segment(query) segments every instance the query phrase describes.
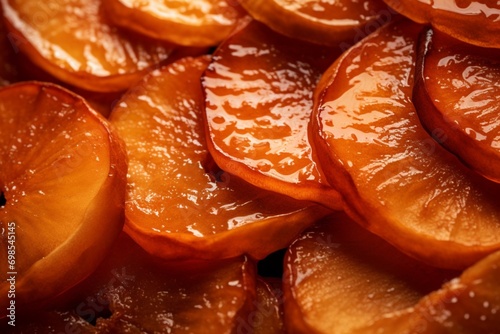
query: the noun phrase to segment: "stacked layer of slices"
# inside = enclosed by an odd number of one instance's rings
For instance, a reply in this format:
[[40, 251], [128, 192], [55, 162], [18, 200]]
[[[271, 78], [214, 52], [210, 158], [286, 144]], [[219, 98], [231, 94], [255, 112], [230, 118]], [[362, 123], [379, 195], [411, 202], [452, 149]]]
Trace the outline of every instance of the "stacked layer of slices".
[[[6, 29], [0, 26], [0, 44], [14, 47], [0, 50], [0, 98], [0, 221], [2, 233], [0, 304], [5, 319], [11, 287], [6, 274], [14, 270], [18, 327], [0, 328], [2, 332], [77, 331], [88, 333], [125, 332], [268, 333], [366, 333], [397, 332], [461, 333], [494, 332], [500, 327], [499, 267], [500, 231], [498, 152], [498, 5], [484, 1], [385, 1], [394, 11], [379, 1], [295, 1], [209, 0], [178, 2], [113, 0], [109, 1], [50, 0], [45, 2], [0, 0]], [[284, 283], [259, 277], [255, 267], [258, 260], [286, 247]], [[92, 112], [83, 99], [58, 86], [39, 82], [8, 85], [25, 78], [57, 82], [81, 94], [111, 120]], [[211, 53], [194, 59], [179, 57], [208, 53], [206, 46], [217, 46]], [[277, 298], [270, 285], [284, 289], [284, 299]], [[337, 212], [300, 234], [333, 209]], [[395, 11], [405, 15], [426, 27], [398, 16]], [[272, 264], [284, 268], [280, 260]]]

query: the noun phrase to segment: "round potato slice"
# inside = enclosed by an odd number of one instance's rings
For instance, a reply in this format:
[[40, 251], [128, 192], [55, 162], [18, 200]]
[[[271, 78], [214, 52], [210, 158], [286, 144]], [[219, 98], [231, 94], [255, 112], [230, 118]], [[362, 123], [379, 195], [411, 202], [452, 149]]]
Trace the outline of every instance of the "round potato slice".
[[419, 118], [429, 133], [441, 144], [455, 154], [463, 161], [474, 170], [487, 178], [496, 182], [500, 182], [500, 49], [482, 48], [469, 45], [448, 36], [438, 31], [430, 30], [425, 34], [425, 39], [420, 46], [420, 50], [416, 70], [416, 79], [413, 99]]
[[494, 333], [500, 323], [500, 297], [497, 291], [500, 283], [500, 256], [499, 252], [477, 263], [462, 273], [428, 266], [405, 255], [383, 240], [360, 227], [343, 214], [334, 214], [304, 233], [289, 248], [285, 258], [284, 294], [285, 300], [285, 323], [290, 333], [346, 333], [372, 334], [379, 333]]
[[344, 196], [348, 212], [356, 221], [395, 245], [403, 251], [433, 265], [451, 268], [463, 268], [494, 251], [500, 249], [500, 210], [497, 199], [500, 186], [481, 177], [467, 168], [454, 156], [433, 140], [421, 125], [412, 102], [412, 96], [417, 40], [422, 27], [409, 21], [398, 21], [369, 36], [342, 56], [328, 71], [318, 89], [311, 134], [317, 145], [321, 165], [329, 182]]
[[127, 166], [127, 159], [123, 144], [104, 118], [91, 109], [81, 98], [55, 85], [38, 83], [23, 83], [0, 88], [0, 166], [0, 278], [0, 318], [12, 313], [6, 309], [14, 303], [17, 308], [23, 310], [40, 307], [76, 284], [90, 274], [102, 260], [122, 228]]
[[219, 259], [248, 254], [259, 259], [276, 250], [286, 247], [297, 234], [327, 212], [325, 208], [309, 202], [299, 201], [255, 187], [237, 177], [221, 171], [213, 162], [207, 151], [204, 129], [202, 122], [203, 99], [200, 78], [209, 62], [209, 57], [195, 59], [187, 58], [152, 73], [136, 86], [117, 104], [110, 117], [126, 144], [130, 162], [126, 208], [126, 232], [150, 253], [168, 259], [191, 258]]
[[316, 43], [345, 49], [355, 41], [362, 39], [377, 28], [391, 20], [394, 13], [389, 10], [382, 0], [359, 1], [345, 0], [335, 0], [331, 1], [315, 0], [240, 0], [243, 7], [257, 20], [262, 22], [274, 30], [284, 35]]
[[154, 0], [108, 0], [104, 2], [108, 11], [110, 19], [119, 26], [131, 29], [151, 37], [186, 46], [212, 46], [217, 44], [230, 34], [239, 18], [243, 17], [244, 12], [236, 0], [184, 0], [176, 1]]
[[338, 209], [342, 207], [342, 201], [337, 191], [328, 184], [318, 167], [315, 155], [310, 143], [307, 130], [312, 109], [314, 88], [322, 73], [334, 60], [338, 55], [338, 51], [285, 37], [271, 30], [259, 22], [251, 20], [242, 25], [240, 30], [224, 41], [215, 52], [213, 59], [203, 77], [204, 94], [206, 98], [205, 111], [205, 118], [208, 134], [208, 148], [214, 159], [221, 168], [259, 187], [287, 195], [300, 200], [310, 200], [325, 204]]
[[102, 0], [59, 0], [55, 1], [21, 0], [1, 0], [8, 29], [18, 48], [23, 52], [36, 64], [62, 81], [87, 90], [105, 92], [125, 90], [140, 79], [148, 71], [162, 63], [168, 61], [181, 52], [176, 52], [177, 47], [128, 32], [122, 31], [111, 25], [102, 8]]
[[467, 43], [485, 47], [500, 48], [500, 26], [498, 22], [500, 14], [500, 4], [498, 1], [484, 0], [462, 1], [464, 0], [434, 0], [430, 1], [412, 0], [383, 0], [396, 11], [419, 23], [430, 23], [433, 27]]

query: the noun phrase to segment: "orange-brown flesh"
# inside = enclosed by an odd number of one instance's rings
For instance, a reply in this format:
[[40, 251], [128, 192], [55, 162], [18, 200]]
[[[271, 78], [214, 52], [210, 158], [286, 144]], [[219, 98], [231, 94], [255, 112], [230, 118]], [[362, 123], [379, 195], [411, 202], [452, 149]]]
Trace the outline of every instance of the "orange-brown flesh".
[[193, 46], [214, 46], [221, 42], [234, 28], [239, 18], [243, 16], [244, 12], [236, 0], [195, 0], [180, 2], [157, 0], [109, 0], [104, 3], [111, 21], [119, 26], [127, 28], [157, 39], [165, 40], [178, 45]]
[[500, 247], [500, 214], [496, 198], [500, 187], [479, 177], [463, 166], [455, 157], [445, 150], [428, 135], [420, 124], [411, 100], [414, 67], [416, 55], [416, 43], [421, 27], [408, 21], [400, 21], [379, 30], [348, 51], [328, 72], [319, 86], [322, 91], [317, 93], [312, 134], [315, 138], [324, 171], [329, 180], [345, 197], [349, 213], [361, 224], [407, 253], [434, 265], [451, 268], [464, 268]]
[[249, 326], [248, 328], [253, 327], [253, 334], [277, 334], [284, 333], [285, 329], [284, 329], [282, 309], [282, 300], [275, 294], [274, 289], [268, 282], [261, 278], [257, 280], [257, 298], [254, 309], [249, 315], [246, 322]]
[[20, 50], [27, 55], [36, 64], [62, 81], [87, 90], [105, 92], [125, 90], [136, 82], [147, 72], [161, 63], [172, 59], [178, 48], [170, 44], [160, 42], [129, 32], [119, 30], [111, 24], [102, 9], [100, 0], [60, 0], [56, 2], [42, 2], [35, 0], [1, 0], [7, 25]]
[[496, 182], [500, 181], [500, 50], [496, 49], [475, 47], [459, 41], [437, 31], [429, 30], [423, 37], [420, 47], [419, 58], [416, 69], [416, 80], [413, 99], [420, 119], [427, 130], [438, 142], [447, 148], [473, 169], [487, 178]]
[[0, 5], [0, 86], [8, 85], [10, 83], [17, 81], [19, 76], [18, 71], [16, 58], [15, 53], [15, 42], [16, 42], [8, 32], [2, 17], [3, 15], [2, 8]]
[[329, 204], [330, 207], [340, 208], [342, 204], [338, 193], [327, 184], [317, 166], [307, 133], [312, 104], [312, 96], [314, 88], [320, 76], [339, 53], [330, 49], [287, 38], [276, 33], [256, 21], [249, 21], [236, 33], [222, 43], [214, 54], [213, 60], [203, 77], [204, 92], [206, 97], [205, 116], [208, 139], [208, 148], [218, 165], [223, 169], [259, 187], [288, 195], [298, 199], [305, 199]]
[[438, 269], [428, 266], [403, 254], [382, 239], [372, 234], [356, 224], [343, 213], [337, 213], [322, 220], [319, 224], [303, 233], [289, 248], [285, 258], [284, 290], [285, 296], [285, 323], [290, 333], [352, 333], [386, 314], [405, 309], [415, 304], [428, 293], [440, 287], [446, 280], [455, 276], [455, 272]]
[[[34, 307], [55, 297], [76, 284], [92, 272], [99, 263], [122, 228], [127, 165], [126, 154], [122, 142], [102, 117], [88, 107], [81, 98], [55, 85], [29, 82], [8, 86], [0, 90], [0, 126], [2, 133], [0, 140], [0, 188], [6, 200], [6, 205], [0, 208], [0, 223], [3, 230], [8, 231], [9, 223], [15, 222], [16, 271], [16, 302], [20, 305], [29, 304]], [[0, 255], [2, 269], [1, 304], [8, 303], [7, 296], [8, 285], [5, 281], [8, 270], [7, 253], [3, 251]], [[6, 249], [9, 237], [5, 232], [1, 237], [2, 249]]]
[[360, 1], [342, 0], [330, 1], [314, 0], [240, 0], [241, 4], [249, 13], [253, 17], [281, 34], [311, 42], [345, 49], [390, 20], [394, 14], [381, 0]]
[[151, 256], [125, 234], [122, 234], [113, 247], [109, 255], [94, 273], [73, 291], [72, 301], [65, 306], [52, 311], [39, 314], [32, 314], [33, 319], [20, 324], [19, 332], [23, 333], [44, 331], [48, 328], [65, 332], [69, 329], [73, 332], [86, 333], [215, 333], [237, 333], [243, 322], [251, 314], [257, 299], [255, 265], [245, 257], [241, 257], [222, 261], [192, 263], [165, 262]]
[[129, 92], [116, 106], [111, 116], [112, 121], [126, 142], [130, 162], [126, 211], [126, 230], [136, 241], [153, 254], [167, 258], [227, 258], [246, 253], [258, 258], [263, 258], [271, 252], [284, 247], [302, 230], [326, 213], [325, 209], [312, 203], [299, 201], [255, 187], [237, 177], [222, 171], [212, 162], [207, 150], [201, 115], [203, 102], [200, 81], [200, 77], [209, 62], [208, 57], [194, 59], [188, 58], [156, 71]]
[[388, 5], [398, 12], [419, 23], [430, 23], [433, 27], [467, 43], [485, 47], [500, 48], [500, 26], [498, 22], [500, 15], [500, 3], [488, 0], [434, 0], [430, 1], [412, 0], [384, 0]]

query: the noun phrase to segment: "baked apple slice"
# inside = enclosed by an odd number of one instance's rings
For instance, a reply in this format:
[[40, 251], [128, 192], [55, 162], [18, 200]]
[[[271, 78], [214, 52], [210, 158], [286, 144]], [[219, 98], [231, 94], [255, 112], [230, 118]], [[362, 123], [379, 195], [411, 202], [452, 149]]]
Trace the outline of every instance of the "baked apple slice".
[[236, 177], [220, 170], [207, 152], [205, 135], [201, 117], [203, 100], [200, 78], [209, 62], [209, 56], [201, 58], [186, 58], [154, 72], [129, 91], [113, 110], [110, 119], [125, 141], [130, 161], [129, 168], [125, 231], [150, 253], [168, 259], [191, 258], [219, 259], [248, 254], [259, 259], [276, 250], [286, 247], [301, 231], [327, 212], [325, 208], [309, 202], [298, 201], [285, 196], [262, 190]]
[[430, 30], [425, 34], [421, 45], [416, 67], [416, 76], [413, 100], [420, 119], [425, 128], [439, 142], [477, 172], [495, 182], [500, 182], [500, 49], [482, 48], [469, 45], [448, 36], [438, 31]]
[[[255, 334], [276, 334], [285, 333], [283, 321], [282, 305], [281, 296], [277, 296], [272, 285], [260, 277], [257, 281], [257, 297], [254, 310], [249, 315], [246, 322], [247, 326], [241, 326], [242, 329]], [[253, 333], [251, 330], [252, 327]]]
[[[0, 88], [0, 179], [0, 271], [0, 317], [6, 317], [7, 308], [13, 301], [19, 311], [40, 306], [75, 285], [91, 273], [99, 264], [122, 229], [127, 167], [127, 159], [123, 143], [105, 119], [94, 111], [79, 97], [55, 85], [38, 83], [23, 83]], [[10, 297], [11, 285], [15, 280], [15, 298]]]
[[314, 0], [240, 0], [241, 5], [247, 10], [249, 14], [257, 20], [262, 22], [277, 32], [290, 37], [330, 46], [342, 46], [363, 38], [375, 29], [390, 20], [393, 15], [382, 0], [359, 1], [343, 0], [328, 1]]
[[176, 44], [188, 46], [211, 46], [216, 45], [229, 35], [239, 19], [244, 16], [244, 11], [235, 0], [201, 0], [191, 1], [137, 0], [110, 0], [102, 2], [106, 7], [110, 18], [116, 25], [134, 30], [145, 35], [158, 39], [165, 40]]
[[16, 45], [36, 64], [62, 81], [88, 90], [105, 92], [125, 90], [140, 79], [145, 73], [163, 62], [168, 61], [187, 50], [177, 51], [178, 47], [128, 32], [124, 32], [111, 25], [101, 6], [102, 0], [1, 0], [7, 25], [12, 36], [16, 37]]
[[318, 88], [311, 133], [314, 137], [322, 167], [328, 179], [345, 198], [347, 210], [356, 221], [407, 253], [433, 265], [451, 268], [463, 268], [494, 251], [500, 249], [500, 208], [496, 200], [500, 186], [481, 177], [468, 169], [454, 156], [439, 145], [422, 127], [411, 100], [413, 85], [417, 38], [423, 27], [412, 22], [400, 21], [379, 30], [348, 51], [328, 71]]
[[456, 278], [461, 273], [428, 266], [405, 255], [383, 240], [357, 225], [344, 214], [340, 213], [331, 216], [307, 231], [290, 246], [285, 258], [284, 296], [285, 300], [285, 323], [289, 332], [294, 333], [443, 333], [491, 333], [498, 328], [500, 317], [500, 298], [498, 291], [500, 280], [500, 252], [479, 262]]
[[496, 1], [486, 0], [475, 0], [471, 1], [455, 0], [434, 0], [430, 1], [412, 0], [383, 0], [396, 11], [419, 23], [430, 23], [433, 27], [467, 43], [485, 47], [500, 48], [500, 26], [497, 19], [500, 15], [500, 3]]
[[338, 55], [338, 51], [288, 38], [274, 32], [259, 22], [248, 20], [240, 30], [224, 41], [215, 52], [212, 62], [203, 77], [204, 92], [206, 97], [205, 117], [208, 134], [208, 148], [214, 159], [221, 168], [261, 188], [285, 194], [297, 199], [305, 199], [327, 204], [331, 207], [340, 208], [341, 202], [338, 192], [332, 189], [326, 182], [318, 168], [309, 140], [307, 132], [313, 100], [312, 96], [316, 83], [323, 72]]
[[256, 294], [256, 282], [255, 265], [245, 257], [213, 262], [164, 262], [148, 254], [125, 234], [122, 234], [106, 259], [94, 274], [75, 288], [73, 299], [68, 305], [53, 311], [35, 315], [35, 318], [20, 324], [20, 328], [8, 333], [44, 333], [50, 327], [54, 333], [182, 333], [239, 333], [240, 328], [244, 328], [242, 323], [255, 308]]

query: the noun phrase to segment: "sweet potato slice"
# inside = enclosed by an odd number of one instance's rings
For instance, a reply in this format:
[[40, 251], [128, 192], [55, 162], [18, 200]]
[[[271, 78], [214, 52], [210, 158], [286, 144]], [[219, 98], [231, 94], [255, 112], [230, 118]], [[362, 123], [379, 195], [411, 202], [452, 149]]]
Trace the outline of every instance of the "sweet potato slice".
[[400, 13], [419, 23], [430, 23], [433, 27], [467, 43], [485, 47], [500, 48], [500, 26], [498, 22], [500, 15], [500, 3], [496, 1], [484, 0], [465, 1], [463, 0], [434, 0], [430, 1], [412, 0], [383, 0], [395, 10]]
[[496, 253], [472, 266], [463, 273], [430, 267], [405, 255], [383, 240], [360, 227], [343, 214], [336, 214], [324, 219], [320, 224], [306, 232], [290, 246], [285, 261], [284, 291], [285, 295], [285, 323], [290, 333], [350, 333], [368, 334], [375, 333], [493, 333], [498, 328], [500, 319], [500, 299], [498, 292], [500, 281], [500, 253]]
[[327, 212], [325, 208], [310, 202], [299, 201], [255, 187], [237, 177], [220, 170], [208, 154], [202, 120], [203, 99], [200, 78], [209, 61], [208, 57], [194, 59], [187, 58], [154, 72], [124, 96], [114, 109], [110, 118], [126, 143], [130, 161], [125, 230], [142, 246], [153, 254], [166, 258], [198, 258], [219, 259], [237, 256], [245, 253], [257, 258], [262, 258], [274, 251], [285, 247], [301, 231]]
[[102, 8], [102, 0], [50, 0], [46, 1], [30, 0], [1, 0], [8, 29], [18, 48], [36, 64], [62, 81], [92, 91], [107, 92], [125, 90], [140, 79], [147, 72], [161, 63], [172, 59], [177, 48], [169, 43], [160, 42], [129, 32], [122, 31], [111, 25]]
[[236, 33], [222, 43], [216, 51], [212, 61], [203, 77], [204, 92], [206, 97], [205, 118], [207, 129], [208, 147], [214, 159], [221, 168], [259, 187], [288, 195], [297, 199], [304, 199], [327, 203], [332, 207], [340, 208], [342, 204], [338, 193], [327, 184], [316, 163], [307, 132], [312, 105], [314, 88], [321, 74], [338, 55], [337, 51], [288, 38], [274, 32], [257, 21], [249, 21]]
[[438, 31], [428, 30], [422, 41], [417, 63], [414, 95], [413, 100], [420, 119], [427, 130], [437, 141], [459, 157], [463, 161], [474, 170], [487, 178], [496, 182], [500, 182], [500, 49], [475, 47], [450, 37]]
[[194, 46], [211, 46], [216, 45], [229, 35], [235, 26], [239, 18], [243, 17], [244, 12], [236, 0], [201, 0], [179, 1], [149, 0], [106, 0], [104, 4], [112, 21], [119, 26], [130, 29], [154, 38], [168, 41], [179, 45]]
[[350, 214], [356, 221], [407, 253], [433, 265], [451, 268], [463, 268], [494, 251], [500, 249], [500, 208], [496, 200], [500, 186], [481, 177], [468, 169], [454, 156], [443, 148], [429, 136], [420, 123], [411, 99], [412, 95], [417, 39], [422, 27], [409, 21], [400, 21], [379, 30], [348, 51], [328, 72], [319, 86], [311, 135], [315, 138], [322, 167], [328, 179], [344, 196]]
[[251, 16], [267, 25], [275, 31], [287, 36], [334, 47], [342, 47], [353, 44], [353, 42], [364, 37], [391, 19], [394, 13], [389, 10], [382, 0], [359, 1], [345, 0], [326, 1], [314, 0], [240, 0], [243, 7], [248, 11]]

